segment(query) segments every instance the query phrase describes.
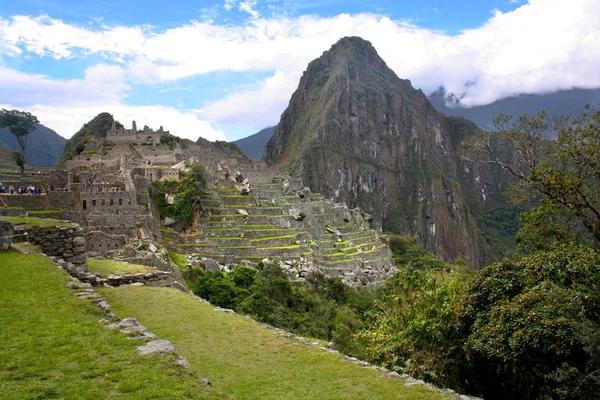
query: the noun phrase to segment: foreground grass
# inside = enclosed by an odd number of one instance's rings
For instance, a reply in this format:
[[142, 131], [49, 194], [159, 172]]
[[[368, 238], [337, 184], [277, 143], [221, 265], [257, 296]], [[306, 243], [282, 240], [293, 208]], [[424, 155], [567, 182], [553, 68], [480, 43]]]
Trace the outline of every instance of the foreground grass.
[[339, 355], [301, 344], [274, 331], [261, 327], [251, 319], [216, 311], [209, 305], [192, 296], [168, 288], [134, 287], [124, 287], [113, 289], [102, 288], [98, 291], [108, 299], [117, 315], [134, 316], [144, 325], [161, 337], [169, 340], [175, 345], [177, 352], [190, 361], [193, 369], [200, 375], [208, 377], [218, 391], [238, 399], [441, 399], [445, 397], [424, 387], [404, 387], [402, 381], [382, 377], [380, 372], [365, 369], [341, 360]]
[[100, 273], [104, 277], [111, 275], [118, 275], [142, 273], [150, 273], [157, 272], [155, 268], [142, 265], [131, 264], [124, 262], [117, 261], [106, 259], [101, 260], [97, 259], [89, 258], [87, 260], [89, 272], [93, 272]]
[[23, 255], [12, 250], [0, 254], [0, 399], [155, 399], [208, 398], [216, 396], [212, 391], [202, 388], [201, 383], [188, 371], [173, 364], [174, 355], [138, 356], [136, 347], [140, 345], [139, 341], [129, 340], [117, 331], [106, 329], [97, 321], [104, 316], [98, 308], [86, 301], [77, 299], [71, 290], [67, 289], [68, 276], [42, 255]]

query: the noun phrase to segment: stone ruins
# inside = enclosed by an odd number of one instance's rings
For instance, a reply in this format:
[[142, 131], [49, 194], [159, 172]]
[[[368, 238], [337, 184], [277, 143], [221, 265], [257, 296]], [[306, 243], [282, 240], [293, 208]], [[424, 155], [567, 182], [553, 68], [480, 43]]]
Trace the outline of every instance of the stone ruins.
[[[134, 121], [132, 129], [117, 129], [115, 122], [107, 133], [104, 151], [91, 155], [80, 155], [65, 163], [66, 170], [51, 172], [42, 176], [42, 187], [54, 188], [43, 195], [4, 195], [11, 208], [3, 210], [4, 215], [21, 215], [33, 209], [37, 215], [72, 221], [82, 226], [87, 255], [101, 256], [120, 250], [129, 240], [148, 241], [161, 244], [168, 249], [188, 255], [188, 259], [201, 266], [235, 263], [255, 264], [268, 260], [279, 260], [292, 279], [300, 278], [316, 268], [330, 276], [339, 276], [347, 283], [354, 285], [371, 285], [379, 283], [394, 272], [392, 257], [384, 236], [369, 227], [371, 217], [358, 209], [351, 209], [313, 193], [299, 180], [263, 163], [250, 161], [235, 146], [222, 142], [175, 140], [171, 146], [160, 143], [160, 136], [170, 136], [169, 131], [145, 129], [138, 131]], [[211, 175], [210, 189], [201, 201], [202, 206], [192, 230], [183, 230], [169, 218], [161, 221], [150, 195], [153, 189], [152, 182], [168, 179], [180, 179], [190, 163], [201, 162]]]

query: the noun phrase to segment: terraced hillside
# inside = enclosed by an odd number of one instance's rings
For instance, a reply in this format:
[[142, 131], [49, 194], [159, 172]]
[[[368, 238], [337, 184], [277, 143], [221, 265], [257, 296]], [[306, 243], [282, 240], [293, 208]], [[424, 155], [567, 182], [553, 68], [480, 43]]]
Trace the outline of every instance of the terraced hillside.
[[175, 240], [178, 251], [227, 263], [245, 260], [256, 263], [265, 259], [285, 261], [301, 275], [311, 265], [330, 276], [338, 276], [351, 285], [378, 283], [394, 271], [390, 251], [385, 242], [386, 238], [376, 231], [369, 228], [369, 216], [358, 209], [350, 210], [346, 206], [322, 199], [321, 195], [313, 195], [297, 180], [287, 180], [276, 178], [269, 184], [256, 185], [249, 194], [242, 194], [230, 182], [222, 181], [202, 199], [203, 211], [198, 221], [198, 233], [191, 235], [179, 235], [173, 232], [163, 232], [164, 237]]

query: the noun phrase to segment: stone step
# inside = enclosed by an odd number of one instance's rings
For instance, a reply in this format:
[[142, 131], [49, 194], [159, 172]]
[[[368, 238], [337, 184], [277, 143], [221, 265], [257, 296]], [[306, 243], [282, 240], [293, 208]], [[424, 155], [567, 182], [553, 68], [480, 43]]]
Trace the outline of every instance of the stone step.
[[204, 207], [205, 215], [223, 215], [221, 214], [229, 215], [238, 214], [238, 210], [243, 209], [251, 215], [290, 215], [285, 211], [288, 211], [284, 208], [279, 206], [267, 207], [245, 206], [240, 205], [234, 206]]
[[290, 234], [292, 235], [278, 236], [270, 236], [259, 238], [250, 239], [251, 245], [263, 247], [280, 246], [287, 246], [296, 244], [298, 238], [296, 234]]
[[224, 247], [204, 246], [200, 244], [179, 244], [178, 246], [187, 253], [193, 252], [195, 253], [216, 255], [216, 257], [225, 256], [234, 256], [240, 259], [259, 258], [271, 258], [275, 257], [284, 258], [299, 258], [303, 252], [307, 252], [310, 250], [308, 246], [300, 245], [269, 247], [246, 246]]
[[25, 215], [25, 211], [23, 208], [19, 207], [5, 207], [1, 205], [0, 206], [0, 216], [13, 217], [18, 217], [23, 216]]
[[234, 205], [238, 206], [239, 205], [245, 205], [251, 207], [257, 205], [257, 198], [252, 195], [220, 195], [219, 198], [221, 205], [225, 206]]
[[206, 220], [209, 222], [236, 223], [240, 225], [244, 225], [244, 222], [256, 224], [274, 224], [277, 226], [296, 227], [301, 225], [291, 216], [287, 215], [252, 215], [244, 216], [240, 214], [222, 214], [220, 215], [210, 215], [201, 217], [199, 223], [204, 225]]

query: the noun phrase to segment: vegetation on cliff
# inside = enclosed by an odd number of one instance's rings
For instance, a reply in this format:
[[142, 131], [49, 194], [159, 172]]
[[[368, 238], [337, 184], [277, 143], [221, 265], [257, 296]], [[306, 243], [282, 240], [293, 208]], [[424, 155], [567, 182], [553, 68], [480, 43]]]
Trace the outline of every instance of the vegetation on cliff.
[[154, 192], [153, 195], [157, 209], [161, 218], [168, 217], [172, 218], [186, 227], [192, 224], [194, 220], [194, 215], [197, 215], [200, 206], [199, 197], [203, 195], [207, 188], [209, 178], [208, 173], [205, 168], [201, 163], [194, 163], [184, 172], [181, 180], [165, 180], [153, 183]]
[[[110, 129], [114, 120], [112, 115], [106, 112], [104, 112], [99, 114], [90, 121], [82, 126], [82, 128], [69, 139], [65, 145], [63, 153], [60, 158], [59, 164], [64, 165], [65, 162], [80, 154], [86, 148], [86, 144], [91, 140], [105, 138], [108, 130]], [[123, 125], [116, 121], [117, 128], [123, 128]]]
[[[553, 122], [544, 111], [535, 117], [522, 116], [516, 119], [501, 115], [494, 120], [494, 130], [468, 138], [463, 145], [463, 156], [479, 163], [497, 164], [519, 180], [520, 186], [513, 190], [514, 197], [521, 196], [539, 201], [539, 206], [526, 213], [523, 219], [527, 227], [517, 236], [522, 250], [534, 251], [550, 247], [552, 243], [576, 236], [582, 241], [600, 247], [600, 166], [598, 161], [600, 152], [600, 110], [584, 112], [576, 120], [563, 119]], [[556, 140], [546, 140], [549, 130], [557, 134]], [[512, 155], [510, 159], [505, 158], [507, 153]]]

